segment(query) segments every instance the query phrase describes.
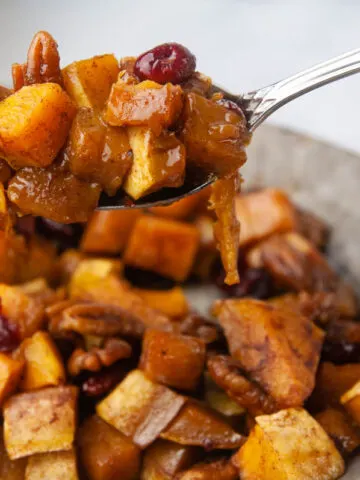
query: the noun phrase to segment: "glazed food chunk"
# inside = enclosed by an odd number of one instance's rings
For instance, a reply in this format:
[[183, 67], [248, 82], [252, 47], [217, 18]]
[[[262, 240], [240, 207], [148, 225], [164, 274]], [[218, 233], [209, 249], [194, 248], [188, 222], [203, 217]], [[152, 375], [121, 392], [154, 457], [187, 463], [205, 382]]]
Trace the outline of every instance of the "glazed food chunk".
[[22, 375], [24, 368], [24, 362], [21, 360], [17, 360], [12, 358], [4, 353], [0, 353], [0, 405], [2, 405], [5, 399], [16, 391]]

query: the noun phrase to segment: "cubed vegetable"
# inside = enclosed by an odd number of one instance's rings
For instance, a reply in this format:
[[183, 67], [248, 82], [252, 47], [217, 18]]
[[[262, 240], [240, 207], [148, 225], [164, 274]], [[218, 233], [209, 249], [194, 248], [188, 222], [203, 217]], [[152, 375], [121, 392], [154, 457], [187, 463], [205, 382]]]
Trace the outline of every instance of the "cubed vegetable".
[[25, 470], [27, 461], [26, 459], [10, 460], [8, 455], [6, 451], [3, 439], [3, 430], [1, 427], [0, 432], [0, 480], [24, 480]]
[[26, 467], [25, 480], [79, 480], [77, 468], [76, 454], [74, 449], [69, 451], [45, 453], [30, 456]]
[[160, 311], [169, 317], [178, 318], [187, 314], [189, 310], [189, 306], [183, 290], [179, 285], [169, 290], [148, 290], [137, 288], [133, 290], [151, 307]]
[[68, 96], [58, 84], [46, 83], [24, 87], [0, 103], [0, 157], [4, 158], [14, 169], [30, 166], [39, 167], [45, 167], [51, 164], [63, 145], [69, 132], [72, 121], [75, 115], [75, 108]]
[[24, 368], [24, 361], [11, 358], [11, 357], [3, 353], [0, 353], [0, 405], [2, 405], [5, 399], [15, 391], [20, 381]]

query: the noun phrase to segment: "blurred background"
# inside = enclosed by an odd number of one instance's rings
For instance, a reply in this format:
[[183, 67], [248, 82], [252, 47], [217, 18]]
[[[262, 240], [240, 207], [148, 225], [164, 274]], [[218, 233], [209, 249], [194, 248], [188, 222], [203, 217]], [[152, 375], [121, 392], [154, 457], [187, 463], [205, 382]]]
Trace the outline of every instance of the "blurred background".
[[[219, 84], [234, 92], [245, 92], [274, 82], [316, 63], [360, 46], [359, 22], [360, 16], [360, 0], [303, 0], [299, 1], [269, 0], [182, 0], [177, 2], [169, 0], [64, 0], [0, 0], [0, 83], [10, 86], [10, 66], [12, 62], [24, 62], [31, 37], [38, 29], [48, 30], [58, 42], [63, 65], [75, 60], [99, 54], [112, 52], [119, 56], [136, 55], [160, 43], [173, 40], [182, 43], [197, 55], [198, 69], [209, 75]], [[284, 107], [271, 118], [271, 122], [301, 131], [360, 153], [360, 136], [358, 131], [360, 95], [360, 74], [316, 91]]]

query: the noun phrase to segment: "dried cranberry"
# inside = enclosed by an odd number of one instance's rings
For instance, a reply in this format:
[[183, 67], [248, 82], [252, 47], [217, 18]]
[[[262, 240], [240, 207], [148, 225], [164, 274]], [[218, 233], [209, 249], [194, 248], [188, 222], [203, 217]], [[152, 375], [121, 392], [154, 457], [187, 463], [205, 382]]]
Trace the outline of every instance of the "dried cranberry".
[[57, 242], [60, 248], [67, 248], [76, 247], [78, 244], [83, 231], [83, 226], [77, 223], [73, 224], [63, 224], [41, 217], [37, 217], [36, 222], [36, 228], [39, 234], [43, 235], [48, 239], [53, 240]]
[[196, 58], [188, 49], [181, 45], [176, 43], [165, 43], [154, 48], [144, 53], [137, 58], [134, 68], [135, 73], [141, 80], [151, 80], [163, 84], [170, 82], [174, 84], [180, 83], [186, 80], [194, 73], [196, 66]]
[[87, 378], [82, 384], [81, 390], [86, 396], [93, 397], [100, 397], [104, 395], [114, 388], [124, 377], [124, 370], [120, 368], [116, 365], [114, 365], [114, 368], [110, 368], [106, 370], [101, 371]]
[[0, 312], [0, 352], [10, 352], [16, 349], [19, 345], [21, 341], [19, 329], [15, 323], [11, 322]]
[[221, 98], [216, 101], [216, 103], [222, 105], [226, 108], [234, 112], [240, 116], [241, 118], [245, 118], [244, 114], [239, 105], [233, 101], [225, 98]]

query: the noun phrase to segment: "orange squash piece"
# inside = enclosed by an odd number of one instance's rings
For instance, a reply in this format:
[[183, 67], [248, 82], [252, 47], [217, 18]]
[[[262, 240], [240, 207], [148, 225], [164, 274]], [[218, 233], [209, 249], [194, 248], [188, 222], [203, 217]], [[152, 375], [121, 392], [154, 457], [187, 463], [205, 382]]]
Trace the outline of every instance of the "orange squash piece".
[[21, 378], [24, 368], [24, 360], [17, 360], [12, 358], [6, 354], [0, 353], [0, 405], [2, 405], [5, 399], [13, 393], [17, 388]]
[[45, 167], [51, 164], [64, 144], [70, 129], [71, 123], [75, 115], [75, 108], [68, 96], [58, 84], [44, 83], [25, 87], [8, 97], [0, 103], [0, 157], [4, 158], [14, 169], [31, 166], [38, 167]]
[[199, 233], [195, 226], [173, 220], [153, 216], [142, 216], [136, 222], [129, 239], [124, 255], [124, 261], [129, 265], [155, 272], [178, 281], [184, 281], [190, 273], [199, 244]]
[[176, 286], [169, 290], [148, 290], [137, 288], [133, 289], [135, 293], [139, 295], [148, 305], [170, 317], [177, 318], [185, 316], [189, 311], [189, 305], [183, 290], [180, 286]]

